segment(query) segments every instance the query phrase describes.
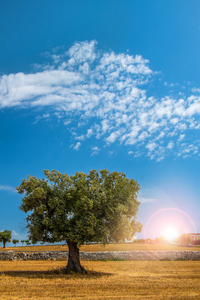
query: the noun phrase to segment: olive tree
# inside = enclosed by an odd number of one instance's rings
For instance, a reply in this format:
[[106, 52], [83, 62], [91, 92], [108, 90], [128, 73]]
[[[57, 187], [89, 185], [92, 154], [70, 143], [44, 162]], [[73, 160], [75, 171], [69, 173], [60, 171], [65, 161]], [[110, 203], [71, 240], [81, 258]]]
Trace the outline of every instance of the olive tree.
[[7, 242], [10, 242], [12, 237], [12, 234], [10, 230], [4, 230], [6, 231], [1, 231], [0, 234], [0, 242], [3, 242], [3, 248], [5, 248]]
[[27, 246], [31, 244], [29, 240], [25, 240], [25, 242]]
[[17, 243], [19, 243], [19, 240], [15, 239], [14, 240], [13, 238], [12, 243], [16, 246]]
[[131, 239], [135, 233], [140, 231], [142, 226], [136, 219], [140, 202], [138, 202], [137, 197], [139, 186], [135, 180], [126, 178], [126, 174], [115, 172], [110, 173], [106, 169], [99, 172], [92, 170], [87, 174], [80, 172], [76, 172], [75, 175], [62, 174], [55, 170], [43, 170], [47, 179], [38, 179], [37, 177], [28, 175], [17, 188], [18, 193], [24, 194], [21, 205], [21, 210], [27, 213], [27, 226], [29, 234], [29, 239], [34, 242], [40, 241], [45, 242], [57, 242], [66, 241], [69, 249], [68, 261], [66, 272], [74, 271], [77, 272], [86, 272], [80, 263], [79, 252], [79, 247], [85, 243], [94, 242], [99, 242], [105, 244], [112, 242], [118, 242]]

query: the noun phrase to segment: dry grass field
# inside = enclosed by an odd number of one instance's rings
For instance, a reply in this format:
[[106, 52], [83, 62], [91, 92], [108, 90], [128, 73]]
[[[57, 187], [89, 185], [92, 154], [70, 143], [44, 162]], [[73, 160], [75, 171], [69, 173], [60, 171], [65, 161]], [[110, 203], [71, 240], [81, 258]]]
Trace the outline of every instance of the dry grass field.
[[[66, 266], [67, 261], [0, 261], [0, 299], [8, 300], [43, 299], [70, 299], [79, 300], [84, 299], [88, 300], [111, 299], [115, 300], [120, 299], [132, 300], [133, 299], [200, 299], [200, 261], [82, 261], [82, 265], [88, 270], [88, 275], [81, 275], [75, 274], [67, 275], [62, 273], [62, 268]], [[120, 251], [139, 250], [143, 251], [174, 250], [182, 250], [199, 251], [200, 247], [181, 247], [165, 244], [111, 244], [104, 247], [99, 244], [86, 245], [81, 247], [81, 251], [88, 251], [92, 252], [101, 251]], [[68, 250], [66, 245], [53, 245], [49, 246], [39, 246], [17, 247], [2, 249], [0, 251], [9, 251], [9, 250], [29, 252], [46, 251], [64, 251]]]
[[[109, 244], [104, 247], [103, 245], [99, 244], [95, 244], [85, 245], [80, 248], [81, 251], [90, 252], [114, 251], [128, 251], [132, 250], [147, 251], [160, 251], [164, 250], [166, 251], [173, 250], [182, 251], [186, 250], [195, 251], [200, 251], [200, 247], [183, 247], [174, 245], [166, 244], [160, 244], [130, 243], [124, 243], [119, 244]], [[0, 248], [0, 251], [6, 251], [10, 250], [19, 252], [23, 251], [24, 252], [28, 251], [26, 252], [53, 251], [67, 251], [68, 249], [67, 245], [45, 245], [41, 246], [39, 246], [9, 247], [5, 248], [7, 249]]]
[[200, 261], [130, 261], [117, 262], [111, 261], [106, 262], [98, 261], [83, 261], [82, 263], [89, 271], [89, 275], [79, 275], [75, 274], [69, 275], [62, 274], [59, 269], [65, 266], [67, 262], [61, 261], [0, 261], [0, 299], [10, 300], [21, 299], [19, 300], [32, 299], [70, 299], [79, 300], [84, 299], [88, 300], [111, 299], [116, 300], [129, 299], [200, 299]]

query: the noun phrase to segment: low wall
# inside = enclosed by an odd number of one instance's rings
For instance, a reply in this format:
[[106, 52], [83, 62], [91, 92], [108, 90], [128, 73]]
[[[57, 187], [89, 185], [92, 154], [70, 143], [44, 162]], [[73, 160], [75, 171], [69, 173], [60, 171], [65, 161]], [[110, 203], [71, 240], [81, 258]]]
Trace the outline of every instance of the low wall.
[[[120, 251], [108, 252], [110, 251], [104, 252], [80, 252], [80, 256], [82, 260], [121, 260], [142, 261], [152, 261], [169, 260], [173, 261], [174, 260], [200, 260], [200, 251], [191, 251], [186, 251]], [[10, 260], [10, 261], [17, 260], [66, 260], [68, 256], [68, 252], [61, 251], [43, 252], [28, 253], [22, 252], [18, 253], [13, 251], [8, 251], [6, 252], [0, 252], [0, 260], [5, 260], [3, 261]]]

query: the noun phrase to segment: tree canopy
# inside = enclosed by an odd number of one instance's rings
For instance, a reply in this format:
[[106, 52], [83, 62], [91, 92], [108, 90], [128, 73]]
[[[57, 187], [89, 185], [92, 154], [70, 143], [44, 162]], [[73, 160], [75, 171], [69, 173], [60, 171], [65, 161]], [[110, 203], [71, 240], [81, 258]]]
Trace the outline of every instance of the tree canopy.
[[10, 230], [4, 230], [6, 231], [1, 231], [0, 234], [0, 242], [3, 242], [3, 248], [5, 248], [7, 242], [10, 242], [12, 237], [12, 234]]
[[100, 242], [104, 244], [112, 242], [118, 242], [131, 239], [135, 233], [141, 231], [141, 225], [136, 219], [140, 202], [138, 202], [137, 197], [139, 186], [135, 180], [126, 178], [125, 174], [116, 172], [109, 173], [106, 169], [99, 172], [92, 170], [87, 174], [81, 172], [77, 172], [71, 176], [56, 171], [43, 170], [47, 179], [38, 179], [37, 177], [28, 175], [17, 188], [18, 193], [25, 194], [22, 199], [21, 210], [27, 213], [27, 226], [29, 233], [29, 239], [33, 241], [54, 242], [67, 241], [69, 248], [69, 252], [75, 252], [74, 247], [77, 248], [85, 243], [92, 242]]
[[17, 243], [19, 243], [19, 240], [15, 239], [14, 240], [13, 238], [12, 243], [16, 246]]

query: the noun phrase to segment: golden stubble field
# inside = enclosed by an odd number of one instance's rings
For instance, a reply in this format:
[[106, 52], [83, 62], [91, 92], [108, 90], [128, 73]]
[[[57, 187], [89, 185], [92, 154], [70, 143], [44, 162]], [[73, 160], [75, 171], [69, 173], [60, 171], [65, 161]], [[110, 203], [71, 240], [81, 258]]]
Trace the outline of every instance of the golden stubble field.
[[[200, 261], [82, 261], [82, 265], [88, 270], [88, 275], [81, 275], [75, 274], [67, 275], [62, 273], [62, 268], [66, 266], [67, 261], [0, 261], [0, 299], [11, 300], [18, 299], [22, 300], [29, 299], [81, 299], [91, 300], [106, 299], [162, 299], [200, 299]], [[99, 245], [86, 245], [81, 248], [82, 251], [118, 251], [139, 250], [143, 251], [170, 250], [199, 250], [199, 247], [191, 248], [186, 248], [163, 244], [109, 244], [105, 248]], [[54, 245], [50, 246], [18, 247], [4, 249], [6, 251], [10, 250], [21, 251], [67, 251], [67, 246]]]
[[19, 299], [23, 300], [28, 299], [88, 299], [94, 300], [101, 299], [200, 299], [200, 261], [122, 261], [118, 262], [114, 261], [83, 261], [82, 263], [89, 271], [89, 275], [76, 275], [78, 274], [67, 275], [59, 273], [59, 269], [65, 266], [67, 262], [61, 261], [0, 261], [0, 299]]
[[[187, 250], [192, 251], [200, 251], [200, 247], [183, 247], [175, 245], [165, 244], [157, 244], [135, 243], [122, 243], [116, 244], [112, 243], [114, 244], [109, 244], [104, 246], [101, 244], [95, 244], [83, 245], [80, 249], [80, 251], [91, 252], [113, 251], [129, 251], [133, 250], [142, 251], [169, 251], [174, 250], [179, 251], [183, 251]], [[67, 245], [44, 245], [42, 246], [33, 246], [7, 247], [6, 249], [0, 248], [0, 251], [7, 251], [12, 250], [10, 251], [25, 252], [30, 252], [51, 251], [68, 251], [68, 249]]]

